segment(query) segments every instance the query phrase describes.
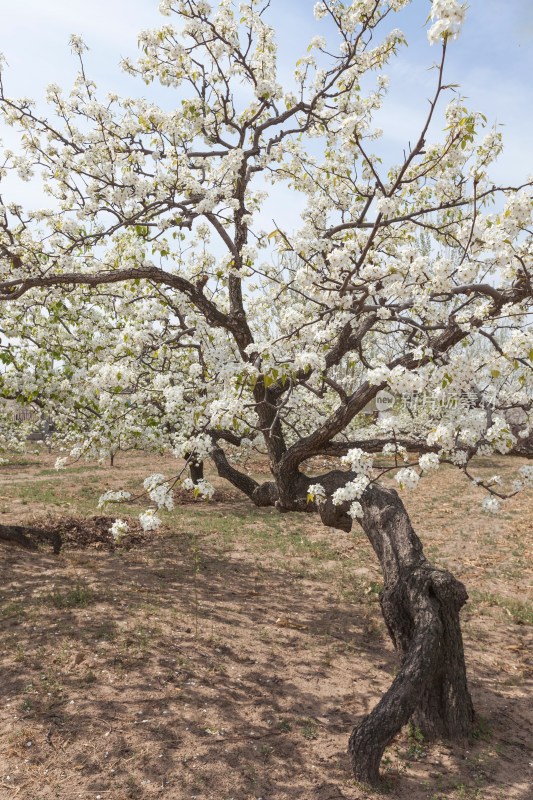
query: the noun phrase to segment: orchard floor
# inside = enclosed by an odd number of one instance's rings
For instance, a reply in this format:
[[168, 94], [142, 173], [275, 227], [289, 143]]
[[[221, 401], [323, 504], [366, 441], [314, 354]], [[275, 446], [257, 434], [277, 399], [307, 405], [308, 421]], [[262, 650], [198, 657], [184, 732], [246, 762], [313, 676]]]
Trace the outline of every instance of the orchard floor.
[[[174, 473], [176, 461], [142, 454], [120, 456], [114, 469], [86, 463], [56, 474], [55, 455], [18, 456], [0, 469], [0, 523], [38, 520], [71, 530], [62, 553], [55, 557], [46, 546], [34, 553], [1, 544], [0, 798], [23, 800], [151, 800], [360, 800], [379, 797], [351, 780], [345, 748], [352, 725], [373, 706], [390, 684], [397, 666], [379, 611], [380, 574], [373, 554], [359, 529], [349, 534], [324, 529], [312, 515], [280, 515], [271, 509], [256, 509], [220, 483], [218, 501], [196, 505], [181, 495], [174, 511], [164, 515], [164, 529], [113, 550], [102, 521], [88, 522], [86, 538], [68, 519], [95, 516], [98, 496], [108, 488], [137, 488], [150, 472]], [[471, 742], [428, 744], [406, 729], [390, 746], [383, 761], [384, 796], [400, 800], [530, 800], [533, 796], [533, 609], [531, 603], [533, 504], [531, 494], [517, 497], [495, 518], [480, 511], [481, 493], [467, 485], [461, 475], [444, 468], [404, 498], [429, 557], [465, 582], [471, 597], [462, 617], [470, 682], [478, 717]], [[478, 467], [482, 474], [506, 473], [522, 462], [510, 459], [484, 459]], [[110, 514], [133, 520], [142, 507], [121, 506]]]

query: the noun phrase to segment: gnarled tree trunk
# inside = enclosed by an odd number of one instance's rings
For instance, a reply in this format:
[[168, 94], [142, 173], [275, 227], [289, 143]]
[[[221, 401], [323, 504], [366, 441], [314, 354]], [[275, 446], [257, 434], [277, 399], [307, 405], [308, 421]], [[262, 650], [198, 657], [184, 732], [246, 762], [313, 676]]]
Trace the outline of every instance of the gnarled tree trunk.
[[[354, 774], [359, 781], [375, 785], [379, 782], [379, 766], [384, 750], [401, 728], [412, 719], [428, 740], [438, 737], [461, 739], [469, 734], [473, 720], [473, 708], [467, 684], [459, 612], [467, 599], [466, 589], [450, 572], [434, 568], [424, 556], [421, 543], [414, 531], [402, 501], [394, 490], [372, 485], [366, 490], [361, 499], [364, 513], [361, 524], [375, 551], [383, 570], [384, 586], [380, 596], [381, 608], [389, 633], [400, 658], [400, 669], [389, 689], [370, 714], [363, 719], [350, 735], [349, 748]], [[326, 524], [347, 528], [346, 509], [326, 503], [321, 515]]]
[[[380, 598], [382, 612], [390, 635], [400, 660], [400, 668], [389, 689], [372, 711], [353, 730], [348, 744], [355, 778], [371, 785], [379, 784], [379, 767], [384, 750], [403, 726], [412, 721], [429, 741], [434, 738], [464, 739], [470, 733], [474, 714], [467, 683], [459, 613], [467, 598], [465, 587], [449, 572], [433, 567], [424, 556], [421, 542], [414, 531], [406, 510], [397, 492], [371, 483], [360, 498], [364, 513], [360, 523], [371, 543], [382, 568], [384, 583]], [[318, 511], [325, 525], [347, 531], [351, 531], [353, 520], [348, 514], [349, 502], [336, 507], [329, 498], [318, 507], [307, 501], [307, 489], [311, 483], [321, 483], [328, 498], [339, 488], [355, 477], [353, 473], [335, 470], [311, 479], [297, 470], [285, 480], [260, 485], [231, 466], [220, 448], [215, 448], [212, 455], [220, 475], [245, 492], [256, 505], [275, 505], [281, 511]]]

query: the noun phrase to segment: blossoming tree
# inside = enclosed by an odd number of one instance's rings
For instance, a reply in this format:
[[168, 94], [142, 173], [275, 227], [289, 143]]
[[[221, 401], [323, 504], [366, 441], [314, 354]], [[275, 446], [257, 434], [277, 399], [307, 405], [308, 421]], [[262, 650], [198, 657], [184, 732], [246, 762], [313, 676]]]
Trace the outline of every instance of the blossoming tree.
[[[162, 0], [161, 11], [177, 23], [141, 33], [142, 57], [123, 68], [146, 83], [157, 82], [170, 90], [173, 106], [167, 111], [144, 99], [101, 98], [85, 70], [81, 38], [70, 42], [82, 65], [71, 93], [48, 87], [49, 115], [43, 116], [29, 99], [10, 100], [2, 84], [0, 99], [6, 122], [21, 131], [21, 152], [6, 153], [2, 168], [30, 181], [38, 170], [51, 207], [26, 211], [4, 197], [0, 212], [0, 298], [2, 302], [2, 394], [45, 404], [78, 454], [104, 449], [117, 431], [144, 446], [169, 446], [178, 457], [212, 458], [218, 472], [259, 506], [275, 505], [281, 512], [318, 512], [324, 524], [344, 531], [361, 524], [384, 570], [381, 608], [401, 665], [388, 693], [353, 730], [348, 744], [356, 777], [375, 784], [384, 747], [410, 718], [429, 736], [463, 737], [472, 729], [473, 709], [467, 685], [459, 618], [467, 594], [461, 582], [428, 562], [398, 493], [379, 481], [389, 471], [403, 488], [413, 487], [446, 461], [486, 488], [486, 510], [496, 510], [500, 499], [533, 483], [533, 470], [526, 467], [509, 488], [497, 477], [483, 482], [473, 474], [472, 458], [478, 453], [511, 452], [517, 444], [502, 412], [518, 406], [530, 425], [533, 343], [530, 321], [532, 294], [531, 185], [495, 187], [488, 172], [502, 146], [496, 129], [478, 136], [487, 121], [445, 85], [445, 55], [466, 13], [457, 0], [432, 0], [429, 39], [438, 57], [428, 115], [398, 164], [382, 165], [374, 119], [387, 94], [386, 66], [405, 44], [402, 32], [387, 28], [389, 18], [410, 0], [325, 0], [315, 5], [315, 16], [325, 28], [297, 63], [292, 86], [278, 83], [276, 45], [266, 2], [221, 0], [214, 8], [204, 0]], [[472, 401], [439, 420], [408, 407], [361, 426], [362, 413], [383, 389], [398, 397], [468, 393]], [[304, 201], [299, 228], [265, 222], [262, 208], [271, 183]], [[266, 452], [272, 479], [259, 485], [238, 460], [254, 448]], [[171, 483], [163, 476], [150, 476], [144, 486], [157, 506], [171, 507]], [[340, 463], [322, 475], [309, 475], [308, 460], [327, 455]], [[142, 518], [147, 529], [158, 523], [153, 510]], [[119, 519], [112, 532], [119, 537], [126, 528]], [[212, 488], [204, 481], [195, 490], [208, 495]]]

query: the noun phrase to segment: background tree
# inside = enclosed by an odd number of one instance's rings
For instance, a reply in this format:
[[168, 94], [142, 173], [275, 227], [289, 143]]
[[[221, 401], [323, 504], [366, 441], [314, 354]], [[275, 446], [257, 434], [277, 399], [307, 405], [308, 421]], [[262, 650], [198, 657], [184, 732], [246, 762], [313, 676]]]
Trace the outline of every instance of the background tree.
[[[349, 532], [355, 520], [368, 535], [383, 570], [382, 610], [401, 665], [387, 694], [352, 733], [349, 746], [356, 777], [375, 784], [383, 749], [411, 717], [427, 736], [463, 737], [470, 732], [474, 712], [467, 686], [459, 619], [467, 591], [450, 573], [431, 567], [398, 494], [378, 481], [384, 472], [393, 471], [401, 487], [414, 487], [423, 475], [446, 460], [470, 473], [475, 453], [511, 452], [516, 442], [500, 409], [518, 406], [530, 414], [533, 341], [531, 326], [531, 185], [494, 187], [488, 172], [502, 145], [496, 129], [477, 137], [487, 120], [454, 94], [444, 109], [444, 132], [438, 136], [434, 126], [448, 88], [444, 81], [445, 54], [465, 15], [457, 0], [433, 0], [429, 40], [441, 47], [428, 116], [399, 163], [385, 167], [375, 151], [380, 135], [372, 120], [387, 95], [386, 65], [406, 42], [400, 30], [382, 31], [392, 13], [409, 4], [407, 0], [328, 0], [315, 5], [315, 16], [328, 26], [296, 64], [294, 86], [284, 88], [277, 82], [275, 33], [268, 23], [268, 3], [220, 1], [213, 9], [205, 0], [163, 0], [160, 10], [178, 23], [142, 33], [140, 62], [123, 64], [129, 73], [170, 88], [173, 105], [169, 112], [142, 99], [100, 98], [83, 65], [84, 43], [76, 36], [70, 43], [80, 58], [80, 74], [68, 96], [56, 85], [48, 87], [49, 116], [40, 115], [31, 101], [9, 99], [2, 86], [0, 97], [6, 121], [21, 131], [21, 153], [6, 153], [3, 169], [31, 180], [38, 169], [52, 207], [30, 211], [4, 201], [0, 217], [0, 294], [11, 361], [2, 377], [5, 391], [75, 407], [69, 434], [87, 449], [94, 431], [112, 430], [120, 405], [181, 455], [212, 458], [218, 471], [259, 506], [274, 505], [281, 511], [318, 511], [324, 524]], [[383, 388], [402, 394], [479, 391], [483, 381], [483, 400], [437, 424], [431, 415], [405, 414], [400, 423], [386, 416], [374, 427], [357, 423], [366, 407]], [[307, 199], [298, 231], [278, 221], [266, 228], [260, 212], [270, 182]], [[258, 485], [237, 463], [234, 455], [261, 446], [267, 454], [273, 480]], [[487, 484], [486, 510], [497, 510], [498, 499], [531, 483], [533, 470], [527, 467], [508, 490], [497, 475]], [[309, 475], [305, 465], [316, 456], [335, 456], [344, 461], [323, 475]], [[151, 499], [168, 505], [171, 486], [162, 475], [148, 480]], [[387, 468], [374, 468], [374, 451], [391, 457]], [[420, 454], [419, 464], [404, 465], [405, 449]], [[425, 251], [418, 244], [421, 230], [426, 236]], [[91, 433], [78, 423], [84, 413]]]

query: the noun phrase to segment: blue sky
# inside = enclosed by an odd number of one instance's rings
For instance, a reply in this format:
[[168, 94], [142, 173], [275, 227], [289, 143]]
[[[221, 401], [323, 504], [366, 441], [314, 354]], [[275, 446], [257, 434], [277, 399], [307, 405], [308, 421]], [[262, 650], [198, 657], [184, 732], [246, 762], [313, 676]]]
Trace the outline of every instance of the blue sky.
[[[13, 96], [26, 95], [39, 100], [47, 83], [56, 82], [68, 87], [77, 71], [76, 59], [70, 54], [68, 40], [71, 33], [81, 34], [91, 49], [87, 59], [87, 70], [104, 92], [113, 91], [126, 95], [147, 94], [146, 86], [121, 73], [118, 62], [121, 56], [136, 56], [138, 30], [169, 22], [158, 14], [158, 0], [16, 0], [0, 0], [1, 15], [0, 48], [10, 65], [5, 77], [6, 92]], [[451, 44], [446, 75], [449, 83], [459, 83], [470, 106], [485, 113], [489, 120], [502, 123], [506, 147], [493, 172], [495, 181], [505, 183], [518, 182], [533, 171], [532, 147], [533, 111], [533, 0], [470, 0], [467, 21], [459, 39]], [[391, 160], [398, 160], [408, 141], [416, 139], [434, 83], [434, 73], [427, 71], [439, 54], [438, 48], [429, 46], [424, 25], [430, 6], [429, 0], [413, 0], [410, 6], [389, 23], [389, 27], [401, 27], [410, 43], [389, 71], [391, 78], [390, 96], [378, 124], [385, 130], [384, 149]], [[284, 71], [304, 52], [311, 36], [323, 33], [324, 24], [315, 21], [312, 12], [314, 0], [272, 0], [270, 17], [277, 30], [282, 54], [280, 63]], [[10, 145], [12, 134], [1, 130], [0, 135]]]

